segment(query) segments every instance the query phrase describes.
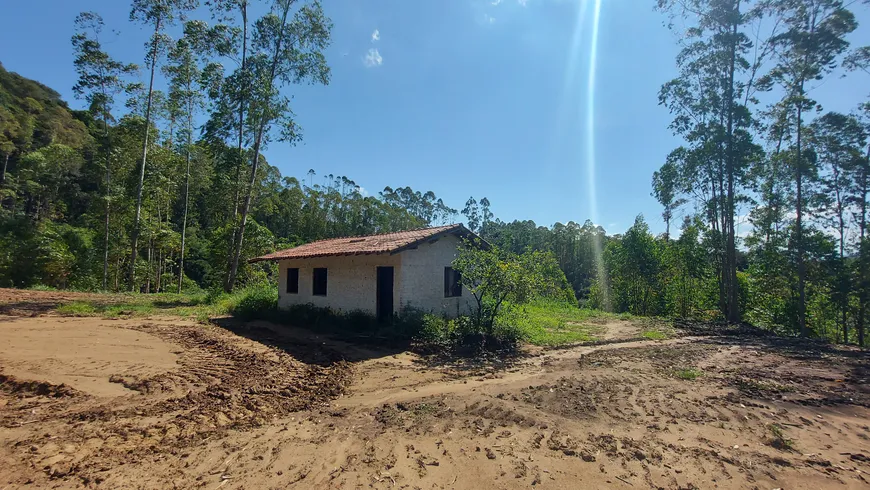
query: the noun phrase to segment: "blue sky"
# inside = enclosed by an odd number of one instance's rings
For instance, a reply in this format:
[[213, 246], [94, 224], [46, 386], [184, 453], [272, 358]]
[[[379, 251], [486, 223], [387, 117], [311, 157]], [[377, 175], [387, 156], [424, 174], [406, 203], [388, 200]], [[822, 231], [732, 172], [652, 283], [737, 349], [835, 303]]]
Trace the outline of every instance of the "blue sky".
[[[531, 219], [541, 225], [593, 218], [611, 233], [623, 232], [641, 212], [655, 231], [664, 231], [658, 203], [650, 196], [650, 176], [679, 142], [669, 131], [670, 114], [656, 102], [659, 86], [676, 74], [674, 59], [677, 49], [674, 35], [663, 26], [664, 16], [653, 10], [653, 0], [602, 0], [593, 93], [590, 93], [590, 53], [592, 47], [594, 0], [328, 0], [323, 7], [334, 22], [333, 43], [326, 54], [333, 73], [329, 87], [290, 87], [297, 117], [304, 130], [304, 141], [295, 147], [275, 142], [264, 153], [285, 175], [303, 177], [310, 168], [321, 175], [346, 175], [374, 195], [388, 185], [432, 191], [460, 210], [469, 196], [490, 198], [494, 214], [503, 220]], [[0, 30], [0, 59], [6, 68], [57, 89], [73, 107], [83, 108], [70, 91], [75, 81], [70, 43], [75, 15], [82, 10], [97, 10], [120, 36], [104, 44], [111, 54], [125, 61], [141, 63], [147, 31], [127, 21], [129, 3], [121, 0], [4, 0], [4, 28]], [[831, 77], [812, 94], [827, 109], [849, 111], [867, 94], [867, 80], [857, 77]], [[864, 25], [850, 38], [855, 45], [870, 44], [867, 9], [857, 15]], [[594, 179], [590, 179], [589, 162], [594, 162]]]

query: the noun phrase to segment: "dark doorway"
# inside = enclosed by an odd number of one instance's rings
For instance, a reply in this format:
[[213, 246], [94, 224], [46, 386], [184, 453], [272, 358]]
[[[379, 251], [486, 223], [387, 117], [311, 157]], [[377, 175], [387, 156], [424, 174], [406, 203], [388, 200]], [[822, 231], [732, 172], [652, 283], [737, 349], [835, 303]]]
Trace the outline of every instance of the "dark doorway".
[[394, 286], [394, 267], [377, 267], [377, 317], [380, 322], [388, 322], [392, 318], [394, 306], [393, 298]]

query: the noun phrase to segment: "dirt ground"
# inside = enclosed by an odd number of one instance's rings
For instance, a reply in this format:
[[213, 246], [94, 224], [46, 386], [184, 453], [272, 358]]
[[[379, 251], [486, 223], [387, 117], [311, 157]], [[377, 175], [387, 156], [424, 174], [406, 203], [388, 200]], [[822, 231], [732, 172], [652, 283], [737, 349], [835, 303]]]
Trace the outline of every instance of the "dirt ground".
[[0, 488], [369, 488], [444, 489], [517, 488], [736, 488], [763, 489], [870, 488], [870, 356], [866, 352], [762, 336], [710, 335], [710, 331], [689, 329], [678, 338], [662, 341], [636, 341], [637, 331], [623, 322], [608, 330], [603, 342], [560, 349], [528, 349], [517, 358], [458, 361], [349, 344], [307, 331], [256, 322], [241, 324], [227, 319], [210, 326], [163, 318], [114, 320], [57, 317], [49, 307], [28, 308], [18, 292], [0, 292], [0, 400]]

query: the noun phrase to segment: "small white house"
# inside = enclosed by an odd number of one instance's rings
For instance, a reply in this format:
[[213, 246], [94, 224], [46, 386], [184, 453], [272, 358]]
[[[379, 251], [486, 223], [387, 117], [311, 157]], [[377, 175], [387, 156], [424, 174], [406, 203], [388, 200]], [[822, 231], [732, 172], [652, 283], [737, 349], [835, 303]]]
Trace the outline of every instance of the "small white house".
[[471, 312], [475, 301], [472, 295], [461, 287], [458, 272], [451, 267], [463, 238], [477, 237], [461, 224], [377, 235], [321, 240], [256, 258], [250, 262], [277, 261], [279, 266], [279, 307], [286, 308], [298, 304], [311, 304], [342, 312], [363, 311], [385, 320], [410, 308], [452, 317]]

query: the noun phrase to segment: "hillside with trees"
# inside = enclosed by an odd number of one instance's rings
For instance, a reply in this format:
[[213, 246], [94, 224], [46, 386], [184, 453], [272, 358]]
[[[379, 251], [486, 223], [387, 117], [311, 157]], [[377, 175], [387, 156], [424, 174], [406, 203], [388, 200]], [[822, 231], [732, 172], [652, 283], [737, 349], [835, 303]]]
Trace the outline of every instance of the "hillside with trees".
[[[0, 287], [153, 292], [231, 289], [270, 280], [275, 266], [248, 263], [246, 259], [321, 238], [380, 233], [461, 221], [491, 243], [511, 253], [544, 252], [553, 254], [582, 306], [638, 315], [746, 322], [778, 332], [864, 345], [870, 306], [870, 239], [867, 220], [870, 185], [870, 91], [854, 95], [854, 110], [844, 113], [825, 110], [825, 100], [813, 100], [813, 88], [830, 77], [869, 77], [870, 49], [848, 42], [859, 27], [853, 9], [867, 9], [867, 2], [832, 0], [658, 0], [657, 6], [673, 29], [680, 49], [675, 79], [662, 82], [658, 102], [672, 114], [671, 130], [683, 143], [667, 155], [654, 155], [661, 166], [651, 177], [651, 192], [663, 209], [639, 209], [636, 223], [623, 234], [610, 235], [599, 225], [582, 219], [543, 227], [531, 221], [503, 221], [492, 214], [488, 198], [448, 204], [431, 191], [398, 186], [367, 196], [350, 176], [319, 175], [313, 170], [286, 177], [261, 154], [267, 146], [301, 142], [305, 114], [294, 114], [290, 94], [295, 84], [329, 85], [331, 73], [325, 54], [334, 28], [319, 4], [276, 0], [267, 15], [251, 19], [248, 0], [210, 0], [208, 18], [193, 18], [196, 0], [133, 0], [130, 18], [152, 34], [140, 60], [117, 60], [103, 44], [106, 27], [98, 12], [80, 13], [72, 41], [78, 82], [72, 89], [86, 110], [72, 110], [52, 88], [0, 68]], [[654, 236], [642, 216], [661, 212], [666, 231]], [[156, 91], [154, 81], [163, 79], [169, 89]]]

